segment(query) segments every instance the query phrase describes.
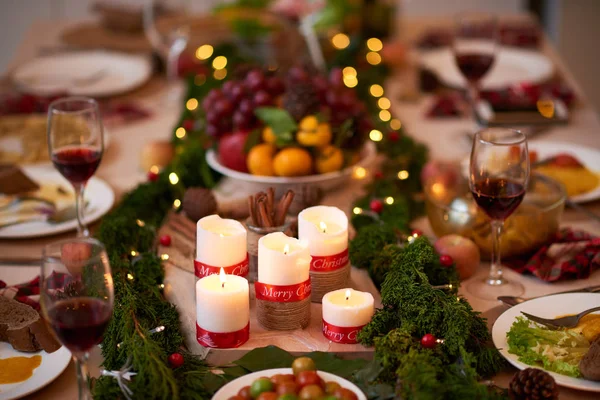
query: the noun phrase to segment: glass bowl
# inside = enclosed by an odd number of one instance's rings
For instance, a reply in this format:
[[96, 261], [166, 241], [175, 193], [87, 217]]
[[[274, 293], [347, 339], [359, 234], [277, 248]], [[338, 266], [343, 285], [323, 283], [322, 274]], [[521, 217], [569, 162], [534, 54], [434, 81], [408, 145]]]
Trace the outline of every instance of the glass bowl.
[[[549, 177], [537, 174], [532, 174], [523, 202], [506, 221], [501, 239], [501, 253], [503, 257], [509, 257], [532, 253], [554, 236], [559, 228], [559, 222], [565, 206], [566, 192], [562, 185]], [[479, 247], [483, 258], [490, 258], [492, 244], [490, 220], [484, 212], [478, 209], [472, 197], [467, 180], [456, 173], [443, 173], [427, 180], [424, 189], [427, 216], [434, 232], [438, 237], [455, 233], [472, 239]]]

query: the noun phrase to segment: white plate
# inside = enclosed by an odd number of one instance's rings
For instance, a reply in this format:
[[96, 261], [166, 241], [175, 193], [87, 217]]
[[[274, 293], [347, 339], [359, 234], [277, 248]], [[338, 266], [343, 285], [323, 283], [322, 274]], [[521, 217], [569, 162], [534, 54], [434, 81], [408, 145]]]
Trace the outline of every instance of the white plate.
[[[525, 82], [533, 84], [548, 80], [552, 76], [554, 69], [553, 62], [540, 52], [509, 47], [499, 47], [492, 68], [483, 78], [481, 83], [483, 90], [492, 90], [505, 89], [510, 86]], [[440, 80], [447, 86], [458, 88], [466, 88], [467, 82], [457, 67], [451, 48], [446, 48], [424, 51], [420, 55], [420, 61], [423, 66], [435, 73]]]
[[284, 177], [262, 176], [236, 171], [225, 166], [219, 162], [217, 153], [212, 149], [207, 152], [206, 158], [208, 165], [218, 172], [232, 179], [259, 186], [279, 188], [283, 187], [287, 188], [300, 187], [309, 184], [313, 184], [318, 186], [324, 190], [330, 190], [346, 182], [351, 176], [356, 167], [367, 167], [374, 161], [376, 154], [376, 148], [373, 142], [367, 141], [362, 150], [361, 159], [357, 164], [347, 167], [342, 170], [323, 174], [319, 174], [297, 177]]
[[[508, 353], [508, 345], [506, 336], [517, 316], [522, 316], [521, 311], [544, 318], [555, 318], [560, 315], [575, 314], [592, 307], [600, 305], [600, 294], [596, 293], [570, 293], [568, 294], [560, 294], [533, 299], [517, 305], [504, 312], [495, 322], [492, 331], [492, 336], [494, 344], [499, 350], [502, 355], [513, 365], [521, 370], [532, 366], [517, 361], [519, 356]], [[600, 382], [583, 379], [575, 378], [548, 371], [554, 378], [559, 385], [576, 389], [596, 392], [600, 392]], [[542, 367], [535, 366], [537, 369]]]
[[[113, 190], [102, 180], [93, 176], [88, 182], [85, 192], [85, 197], [88, 204], [86, 209], [85, 220], [87, 225], [99, 219], [109, 211], [114, 203], [115, 198]], [[75, 218], [58, 224], [52, 224], [42, 221], [33, 221], [5, 227], [0, 229], [0, 239], [19, 238], [31, 238], [52, 235], [69, 231], [77, 228], [77, 222]], [[55, 183], [60, 184], [64, 189], [72, 190], [71, 184], [50, 164], [40, 164], [38, 165], [26, 166], [22, 167], [23, 172], [36, 182]]]
[[[109, 96], [124, 93], [140, 86], [150, 78], [152, 71], [152, 66], [148, 57], [123, 53], [104, 51], [82, 51], [62, 53], [36, 58], [19, 66], [13, 71], [12, 80], [24, 91], [40, 95], [55, 93], [65, 91], [72, 95], [83, 95], [95, 97]], [[77, 85], [73, 80], [83, 79], [96, 75], [99, 79]]]
[[[539, 161], [545, 159], [560, 153], [570, 154], [579, 160], [585, 167], [594, 172], [600, 174], [600, 150], [569, 143], [555, 142], [529, 142], [528, 147], [530, 151], [537, 151]], [[594, 200], [600, 199], [600, 184], [596, 188], [586, 193], [571, 197], [570, 200], [576, 203], [582, 203]], [[465, 158], [461, 163], [464, 176], [468, 176], [470, 158]]]
[[40, 355], [42, 359], [40, 366], [35, 369], [32, 376], [25, 381], [13, 384], [0, 384], [0, 400], [7, 400], [16, 399], [37, 391], [47, 385], [61, 375], [69, 364], [71, 359], [71, 354], [64, 346], [54, 352], [49, 354], [44, 351], [33, 353], [20, 352], [13, 349], [11, 345], [4, 342], [0, 342], [0, 358], [4, 359], [6, 358], [20, 356], [30, 357], [36, 355]]
[[[251, 385], [254, 380], [262, 376], [270, 377], [277, 374], [292, 374], [292, 368], [279, 368], [277, 369], [272, 369], [255, 372], [238, 378], [224, 386], [212, 397], [212, 400], [227, 400], [238, 393], [241, 388]], [[347, 380], [333, 374], [321, 371], [318, 371], [318, 375], [327, 382], [330, 381], [337, 382], [341, 386], [354, 392], [357, 396], [359, 400], [367, 400], [366, 396], [363, 393], [356, 385]]]

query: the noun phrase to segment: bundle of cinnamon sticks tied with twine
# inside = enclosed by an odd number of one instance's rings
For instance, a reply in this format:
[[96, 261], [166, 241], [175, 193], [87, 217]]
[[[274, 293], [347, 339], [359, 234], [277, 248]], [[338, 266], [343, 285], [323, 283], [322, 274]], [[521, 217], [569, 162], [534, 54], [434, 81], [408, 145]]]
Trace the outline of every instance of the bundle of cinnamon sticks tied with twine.
[[286, 216], [294, 198], [294, 193], [292, 190], [288, 190], [279, 200], [275, 205], [275, 193], [273, 188], [269, 188], [266, 193], [261, 191], [254, 196], [248, 196], [248, 203], [250, 218], [252, 225], [256, 227], [269, 228], [281, 226], [285, 223]]

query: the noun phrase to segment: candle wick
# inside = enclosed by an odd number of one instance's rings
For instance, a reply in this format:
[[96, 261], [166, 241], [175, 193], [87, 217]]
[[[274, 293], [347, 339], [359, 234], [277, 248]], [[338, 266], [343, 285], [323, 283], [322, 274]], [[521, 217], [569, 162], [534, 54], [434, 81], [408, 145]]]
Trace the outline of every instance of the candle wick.
[[349, 299], [349, 297], [346, 297], [346, 301], [350, 300]]
[[225, 283], [223, 281], [222, 286], [223, 289], [225, 284]]

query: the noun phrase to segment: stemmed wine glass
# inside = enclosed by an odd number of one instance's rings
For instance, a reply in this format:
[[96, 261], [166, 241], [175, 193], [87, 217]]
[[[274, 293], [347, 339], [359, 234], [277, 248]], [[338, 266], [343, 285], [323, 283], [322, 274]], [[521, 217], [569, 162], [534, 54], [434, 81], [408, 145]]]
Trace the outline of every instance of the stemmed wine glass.
[[[187, 1], [181, 0], [148, 0], [145, 5], [143, 11], [143, 23], [145, 35], [153, 48], [163, 60], [165, 65], [167, 82], [170, 84], [169, 93], [166, 99], [171, 102], [180, 99], [174, 86], [178, 77], [178, 69], [179, 59], [182, 53], [185, 49], [188, 43], [190, 35], [189, 18], [186, 14], [188, 10]], [[170, 17], [163, 20], [166, 26], [158, 26], [157, 22], [163, 17]]]
[[78, 228], [78, 236], [90, 236], [84, 218], [85, 203], [84, 198], [85, 186], [98, 167], [102, 157], [104, 148], [103, 129], [98, 103], [93, 99], [85, 97], [67, 97], [55, 101], [50, 104], [48, 111], [48, 123], [47, 130], [49, 154], [54, 165], [58, 170], [73, 186], [75, 191]]
[[77, 369], [79, 393], [79, 399], [92, 399], [87, 381], [87, 361], [89, 349], [101, 342], [102, 337], [112, 315], [114, 297], [112, 276], [108, 258], [103, 244], [92, 238], [75, 238], [54, 243], [44, 247], [42, 256], [40, 300], [43, 316], [59, 341], [70, 350]]
[[481, 80], [488, 72], [491, 68], [494, 62], [497, 45], [498, 30], [496, 17], [488, 14], [477, 14], [466, 13], [455, 16], [455, 22], [452, 49], [456, 63], [460, 71], [467, 81], [468, 88], [468, 97], [472, 107], [474, 110], [479, 98], [480, 84]]
[[518, 296], [523, 293], [523, 286], [517, 282], [508, 281], [504, 278], [501, 264], [500, 251], [500, 240], [504, 221], [517, 209], [524, 197], [530, 174], [530, 167], [527, 138], [522, 132], [503, 128], [491, 128], [478, 132], [474, 137], [470, 161], [469, 185], [475, 201], [479, 208], [484, 211], [491, 220], [492, 234], [492, 249], [491, 266], [488, 278], [481, 281], [475, 281], [467, 286], [467, 290], [474, 295], [483, 299], [495, 299], [499, 296], [506, 295]]

